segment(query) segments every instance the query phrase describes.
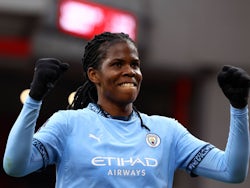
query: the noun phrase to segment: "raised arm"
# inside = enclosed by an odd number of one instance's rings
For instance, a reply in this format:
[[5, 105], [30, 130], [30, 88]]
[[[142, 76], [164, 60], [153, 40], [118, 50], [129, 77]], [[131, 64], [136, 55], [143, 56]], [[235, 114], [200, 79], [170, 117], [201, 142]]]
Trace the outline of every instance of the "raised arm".
[[46, 58], [45, 59], [41, 59], [36, 62], [34, 74], [29, 95], [18, 117], [11, 130], [8, 138], [4, 155], [3, 163], [3, 167], [6, 173], [12, 176], [23, 176], [42, 167], [43, 165], [43, 161], [42, 157], [39, 152], [37, 152], [36, 148], [32, 146], [32, 141], [37, 120], [41, 106], [42, 100], [46, 95], [54, 86], [56, 82], [60, 77], [62, 73], [68, 69], [69, 65], [65, 63], [61, 63], [58, 59]]
[[222, 90], [225, 95], [229, 100], [231, 105], [230, 112], [230, 128], [228, 140], [225, 151], [222, 151], [216, 148], [210, 151], [200, 164], [194, 172], [195, 174], [200, 175], [211, 178], [221, 181], [235, 183], [239, 183], [243, 181], [246, 177], [248, 172], [249, 154], [249, 128], [248, 105], [247, 107], [249, 91], [250, 83], [250, 77], [243, 69], [235, 67], [229, 66], [224, 66], [222, 70], [218, 75], [218, 82]]

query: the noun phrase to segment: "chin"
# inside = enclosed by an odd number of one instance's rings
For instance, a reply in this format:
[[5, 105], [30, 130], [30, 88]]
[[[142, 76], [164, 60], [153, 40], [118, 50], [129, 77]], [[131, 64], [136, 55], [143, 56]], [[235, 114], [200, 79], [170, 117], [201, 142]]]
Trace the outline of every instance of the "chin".
[[128, 104], [132, 103], [136, 100], [137, 96], [138, 95], [131, 97], [127, 97], [120, 100], [123, 101], [123, 104]]

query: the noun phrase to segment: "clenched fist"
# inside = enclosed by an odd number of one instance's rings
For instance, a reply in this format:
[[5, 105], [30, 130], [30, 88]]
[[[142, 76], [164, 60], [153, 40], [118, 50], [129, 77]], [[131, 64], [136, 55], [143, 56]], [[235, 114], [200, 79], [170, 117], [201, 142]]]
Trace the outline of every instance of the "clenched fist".
[[65, 63], [63, 63], [59, 60], [54, 58], [44, 58], [38, 60], [35, 65], [35, 69], [29, 95], [34, 99], [39, 101], [43, 99], [48, 92], [53, 88], [57, 80], [59, 79], [63, 72], [64, 72], [69, 68], [69, 64]]
[[250, 82], [250, 77], [246, 71], [238, 67], [231, 66], [227, 65], [225, 65], [219, 73], [217, 79], [220, 87], [225, 95], [229, 100], [232, 106], [236, 108], [243, 108], [247, 105], [248, 101]]

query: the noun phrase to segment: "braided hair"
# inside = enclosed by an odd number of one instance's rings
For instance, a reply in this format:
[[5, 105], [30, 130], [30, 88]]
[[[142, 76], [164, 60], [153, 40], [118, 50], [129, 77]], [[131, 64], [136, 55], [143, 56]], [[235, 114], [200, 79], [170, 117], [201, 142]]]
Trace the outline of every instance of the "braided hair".
[[[91, 67], [95, 69], [98, 69], [101, 65], [101, 61], [106, 55], [107, 50], [111, 45], [115, 43], [124, 41], [128, 41], [136, 45], [134, 41], [127, 34], [123, 33], [117, 33], [105, 32], [98, 35], [97, 35], [91, 40], [87, 43], [82, 60], [82, 64], [84, 72], [85, 81], [82, 86], [79, 87], [76, 91], [75, 96], [73, 101], [68, 107], [68, 109], [81, 109], [85, 107], [90, 103], [94, 103], [97, 104], [98, 96], [97, 97], [97, 92], [95, 84], [89, 80], [87, 73], [89, 68]], [[143, 124], [142, 119], [140, 115], [138, 110], [133, 106], [134, 111], [135, 111], [140, 119], [141, 123], [141, 126], [149, 130], [149, 128]]]

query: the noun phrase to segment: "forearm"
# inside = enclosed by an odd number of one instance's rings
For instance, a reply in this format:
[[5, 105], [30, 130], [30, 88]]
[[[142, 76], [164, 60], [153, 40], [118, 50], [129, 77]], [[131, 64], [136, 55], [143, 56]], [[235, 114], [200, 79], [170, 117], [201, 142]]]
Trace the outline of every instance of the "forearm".
[[23, 107], [18, 117], [11, 130], [7, 141], [5, 153], [4, 155], [3, 166], [7, 174], [14, 176], [20, 176], [25, 175], [27, 166], [31, 160], [32, 156], [32, 142], [33, 136], [35, 129], [36, 121], [38, 117], [41, 105], [41, 102], [35, 101], [28, 97], [26, 102]]
[[237, 175], [238, 177], [242, 177], [244, 180], [246, 176], [248, 171], [249, 153], [249, 125], [248, 112], [248, 108], [245, 108], [245, 110], [238, 110], [234, 108], [231, 107], [231, 115], [230, 128], [230, 132], [227, 145], [225, 151], [225, 163], [227, 164], [229, 171], [229, 173], [233, 176]]
[[229, 136], [225, 151], [223, 151], [216, 149], [211, 150], [208, 154], [199, 165], [195, 172], [196, 174], [204, 176], [226, 182], [235, 182], [233, 183], [241, 182], [245, 179], [248, 170], [249, 154], [249, 130], [248, 113], [248, 109], [246, 108], [242, 110], [238, 110], [234, 108], [231, 108], [231, 112], [230, 129]]

